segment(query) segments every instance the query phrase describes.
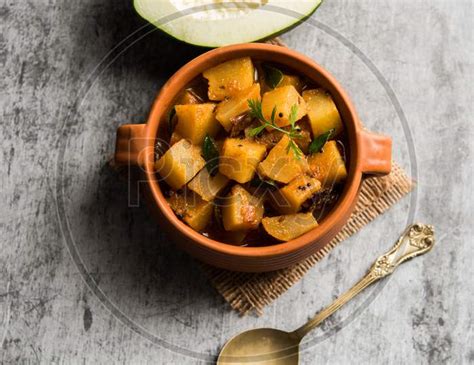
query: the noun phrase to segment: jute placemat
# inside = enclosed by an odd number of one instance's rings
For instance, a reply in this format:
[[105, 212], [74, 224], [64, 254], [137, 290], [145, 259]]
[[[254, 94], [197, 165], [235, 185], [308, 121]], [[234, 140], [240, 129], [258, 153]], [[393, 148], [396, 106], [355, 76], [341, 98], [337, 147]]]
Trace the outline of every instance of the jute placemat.
[[[383, 213], [411, 191], [414, 185], [412, 181], [406, 174], [401, 167], [393, 162], [391, 174], [383, 177], [374, 177], [363, 180], [357, 204], [353, 213], [346, 224], [335, 238], [323, 249], [302, 262], [289, 268], [267, 273], [239, 273], [216, 268], [203, 264], [204, 269], [212, 284], [233, 309], [244, 315], [254, 311], [259, 315], [263, 313], [263, 308], [272, 302], [284, 293], [304, 276], [312, 267], [326, 256], [337, 245], [360, 230], [379, 215]], [[267, 42], [274, 44], [285, 46], [279, 39], [274, 39]]]

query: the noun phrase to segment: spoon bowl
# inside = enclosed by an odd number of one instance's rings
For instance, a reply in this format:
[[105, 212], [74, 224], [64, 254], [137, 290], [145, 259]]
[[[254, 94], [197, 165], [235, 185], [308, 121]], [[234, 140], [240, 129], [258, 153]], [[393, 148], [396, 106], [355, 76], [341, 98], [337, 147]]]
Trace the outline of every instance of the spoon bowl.
[[248, 364], [271, 365], [297, 365], [299, 361], [299, 348], [300, 338], [294, 334], [279, 330], [270, 328], [261, 328], [244, 332], [234, 337], [225, 344], [219, 356], [217, 363], [218, 365], [227, 364]]
[[246, 331], [236, 336], [226, 343], [221, 352], [217, 361], [217, 365], [228, 364], [288, 365], [297, 365], [299, 361], [299, 345], [304, 336], [316, 327], [354, 297], [370, 285], [387, 276], [392, 274], [401, 263], [431, 250], [434, 245], [434, 227], [419, 223], [410, 226], [391, 249], [376, 260], [365, 276], [350, 289], [339, 297], [330, 305], [318, 313], [309, 321], [301, 327], [290, 333], [276, 329], [264, 328]]

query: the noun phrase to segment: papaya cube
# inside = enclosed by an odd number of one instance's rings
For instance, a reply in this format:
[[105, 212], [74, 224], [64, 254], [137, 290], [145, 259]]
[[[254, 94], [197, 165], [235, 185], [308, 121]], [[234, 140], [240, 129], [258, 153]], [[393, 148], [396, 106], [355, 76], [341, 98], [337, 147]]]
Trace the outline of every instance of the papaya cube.
[[263, 218], [262, 223], [265, 230], [268, 234], [281, 241], [288, 241], [298, 237], [318, 226], [318, 224], [312, 213], [298, 213], [296, 214], [284, 215], [280, 216]]
[[279, 87], [287, 86], [291, 85], [296, 89], [298, 93], [301, 93], [303, 87], [303, 83], [299, 77], [294, 75], [290, 75], [284, 74], [278, 86]]
[[239, 115], [243, 114], [249, 110], [248, 104], [248, 100], [261, 100], [260, 91], [260, 84], [254, 83], [250, 88], [240, 91], [230, 98], [219, 103], [216, 109], [216, 118], [221, 124], [228, 133], [232, 127], [232, 119]]
[[247, 139], [231, 138], [227, 138], [224, 142], [220, 159], [219, 168], [220, 173], [240, 183], [245, 183], [251, 181], [254, 175], [258, 164], [263, 158], [266, 152], [266, 147], [263, 145]]
[[213, 212], [213, 203], [204, 200], [194, 193], [189, 191], [185, 191], [179, 194], [174, 192], [168, 200], [170, 206], [177, 216], [185, 222], [192, 228], [197, 231], [202, 231], [210, 222]]
[[239, 185], [235, 185], [231, 190], [230, 194], [226, 197], [224, 206], [222, 208], [222, 217], [224, 229], [228, 231], [240, 231], [253, 229], [257, 228], [261, 221], [263, 216], [264, 210], [263, 202], [258, 198], [253, 196], [242, 187]]
[[155, 169], [167, 184], [172, 188], [176, 190], [179, 189], [194, 177], [205, 165], [205, 161], [201, 156], [201, 149], [198, 147], [193, 145], [185, 139], [182, 139], [173, 145], [159, 160], [155, 162]]
[[[262, 113], [266, 120], [270, 121], [273, 109], [276, 107], [275, 122], [280, 128], [291, 124], [289, 117], [293, 105], [297, 105], [297, 112], [296, 121], [297, 121], [306, 115], [306, 106], [304, 100], [292, 85], [279, 87], [271, 91], [266, 92], [263, 96], [262, 101]], [[271, 127], [267, 128], [271, 130]]]
[[321, 189], [321, 184], [319, 180], [305, 175], [300, 175], [294, 179], [287, 185], [283, 187], [274, 193], [272, 192], [273, 204], [278, 211], [282, 214], [289, 214], [296, 213], [300, 210], [303, 203], [310, 198], [318, 191]]
[[313, 174], [325, 187], [331, 187], [335, 184], [343, 181], [347, 176], [346, 166], [337, 146], [336, 141], [332, 140], [325, 143], [321, 152], [312, 154], [308, 159], [308, 163]]
[[219, 130], [220, 126], [214, 115], [215, 104], [206, 103], [208, 104], [199, 104], [177, 105], [175, 107], [178, 122], [174, 131], [183, 138], [188, 139], [192, 144], [201, 145], [206, 135], [215, 136]]
[[209, 100], [223, 100], [226, 98], [234, 96], [238, 92], [249, 88], [254, 83], [255, 73], [254, 67], [250, 57], [241, 58], [232, 60], [220, 64], [203, 72], [203, 76], [207, 79], [209, 84], [208, 94]]
[[291, 139], [285, 134], [276, 145], [272, 148], [264, 161], [259, 164], [258, 171], [261, 175], [270, 179], [283, 183], [288, 183], [296, 177], [308, 171], [308, 165], [305, 156], [297, 157], [292, 149], [287, 149]]
[[342, 132], [343, 126], [339, 112], [330, 94], [323, 89], [315, 89], [311, 90], [303, 91], [303, 97], [306, 103], [307, 111], [314, 138], [334, 128], [336, 132], [331, 135], [334, 136]]
[[212, 201], [221, 190], [226, 186], [230, 179], [219, 173], [218, 172], [215, 176], [211, 176], [208, 171], [207, 168], [203, 168], [188, 184], [188, 188], [198, 194], [199, 194], [202, 199], [206, 201]]

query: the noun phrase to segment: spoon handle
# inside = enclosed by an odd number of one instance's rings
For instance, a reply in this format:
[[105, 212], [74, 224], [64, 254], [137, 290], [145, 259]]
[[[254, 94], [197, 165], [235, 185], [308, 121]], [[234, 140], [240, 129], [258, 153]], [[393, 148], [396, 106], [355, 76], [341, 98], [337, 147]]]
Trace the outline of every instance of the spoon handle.
[[434, 246], [434, 230], [433, 226], [418, 223], [409, 226], [405, 232], [399, 239], [392, 249], [377, 259], [363, 278], [350, 289], [335, 300], [331, 305], [319, 312], [316, 316], [291, 334], [301, 339], [307, 334], [368, 286], [386, 276], [390, 275], [400, 264], [409, 259], [427, 252]]

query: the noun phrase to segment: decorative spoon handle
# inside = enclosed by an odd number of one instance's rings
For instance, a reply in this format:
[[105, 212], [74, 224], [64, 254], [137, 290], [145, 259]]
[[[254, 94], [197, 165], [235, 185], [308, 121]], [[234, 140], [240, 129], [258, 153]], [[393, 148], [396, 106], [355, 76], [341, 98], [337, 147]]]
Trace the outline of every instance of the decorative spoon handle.
[[321, 311], [312, 319], [304, 325], [291, 334], [301, 339], [308, 333], [316, 327], [345, 304], [371, 284], [386, 276], [391, 274], [400, 264], [409, 259], [427, 252], [434, 246], [434, 226], [417, 223], [409, 226], [405, 232], [399, 239], [392, 249], [377, 259], [368, 272], [360, 281], [334, 301], [331, 305]]

